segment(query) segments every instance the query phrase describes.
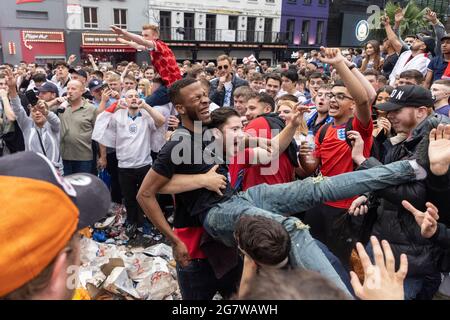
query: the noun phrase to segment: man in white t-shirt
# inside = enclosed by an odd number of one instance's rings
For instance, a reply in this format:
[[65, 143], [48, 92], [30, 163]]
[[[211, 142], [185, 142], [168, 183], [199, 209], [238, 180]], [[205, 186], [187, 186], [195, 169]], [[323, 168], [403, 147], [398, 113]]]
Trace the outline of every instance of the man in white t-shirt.
[[137, 193], [144, 178], [151, 166], [152, 162], [151, 152], [154, 147], [152, 144], [160, 130], [164, 130], [165, 118], [160, 112], [146, 104], [139, 96], [137, 90], [130, 90], [125, 93], [125, 98], [120, 100], [112, 105], [98, 116], [95, 127], [93, 132], [92, 139], [107, 147], [115, 148], [118, 161], [119, 173], [119, 182], [125, 202], [125, 206], [127, 211], [127, 235], [131, 237], [134, 235], [137, 228], [143, 228], [145, 219], [143, 212], [136, 200]]

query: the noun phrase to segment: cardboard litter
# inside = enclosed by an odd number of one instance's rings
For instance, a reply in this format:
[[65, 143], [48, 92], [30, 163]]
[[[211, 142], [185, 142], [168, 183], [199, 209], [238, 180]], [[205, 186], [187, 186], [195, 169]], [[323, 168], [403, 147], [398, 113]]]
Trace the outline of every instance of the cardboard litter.
[[173, 265], [173, 256], [171, 247], [164, 244], [159, 244], [146, 248], [131, 248], [121, 245], [100, 243], [84, 237], [81, 241], [81, 264], [79, 275], [80, 285], [89, 292], [89, 296], [94, 300], [142, 299], [158, 300], [163, 299], [181, 299], [176, 278], [176, 271]]
[[126, 269], [123, 267], [115, 267], [112, 271], [108, 278], [104, 281], [103, 288], [112, 293], [124, 296], [126, 299], [129, 296], [136, 299], [140, 299], [141, 298], [138, 292], [135, 290], [133, 282], [129, 278]]

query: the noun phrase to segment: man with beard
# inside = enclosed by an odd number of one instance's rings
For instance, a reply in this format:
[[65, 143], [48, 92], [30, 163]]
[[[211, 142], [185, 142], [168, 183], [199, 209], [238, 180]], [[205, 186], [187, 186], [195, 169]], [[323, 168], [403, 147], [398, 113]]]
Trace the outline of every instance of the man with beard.
[[401, 53], [402, 44], [390, 25], [390, 21], [387, 15], [384, 19], [385, 28], [388, 39], [390, 43], [400, 55], [389, 77], [389, 83], [391, 86], [395, 86], [396, 77], [404, 71], [414, 69], [420, 71], [424, 77], [427, 72], [427, 67], [430, 61], [427, 54], [433, 54], [435, 47], [435, 41], [432, 37], [417, 35], [409, 50], [405, 51]]
[[91, 137], [95, 122], [97, 112], [94, 106], [82, 97], [85, 90], [84, 84], [77, 80], [71, 80], [67, 86], [67, 100], [68, 104], [63, 113], [59, 113], [59, 117], [61, 121], [61, 155], [63, 160], [64, 170], [64, 174], [68, 175], [76, 173], [90, 173], [92, 169], [93, 152], [92, 151], [92, 141]]
[[126, 92], [125, 98], [113, 104], [104, 112], [100, 114], [92, 135], [92, 139], [107, 147], [114, 148], [117, 156], [119, 172], [119, 183], [124, 199], [127, 212], [127, 236], [132, 237], [135, 233], [136, 229], [144, 228], [144, 215], [136, 200], [137, 193], [142, 182], [152, 163], [151, 150], [152, 152], [152, 143], [157, 130], [163, 126], [165, 122], [165, 118], [160, 112], [146, 104], [139, 96], [136, 90], [132, 89]]

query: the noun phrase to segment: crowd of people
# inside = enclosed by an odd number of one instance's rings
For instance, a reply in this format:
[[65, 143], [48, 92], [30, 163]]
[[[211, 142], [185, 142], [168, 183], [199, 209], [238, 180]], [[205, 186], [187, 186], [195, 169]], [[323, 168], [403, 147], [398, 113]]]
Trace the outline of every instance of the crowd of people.
[[[79, 264], [79, 230], [103, 218], [108, 211], [127, 213], [125, 228], [129, 239], [141, 235], [171, 243], [177, 266], [177, 279], [183, 299], [210, 300], [219, 292], [224, 299], [450, 299], [450, 79], [450, 36], [431, 10], [424, 15], [432, 28], [415, 35], [400, 35], [404, 14], [399, 8], [392, 26], [388, 16], [382, 18], [387, 37], [381, 42], [370, 39], [361, 50], [327, 48], [299, 54], [300, 59], [275, 65], [249, 58], [242, 65], [227, 55], [219, 55], [216, 60], [178, 63], [171, 49], [159, 37], [158, 26], [143, 25], [142, 36], [111, 26], [121, 42], [140, 50], [148, 50], [151, 66], [142, 67], [128, 60], [108, 68], [99, 66], [91, 55], [85, 63], [77, 63], [75, 55], [50, 67], [30, 63], [0, 65], [0, 179], [2, 204], [0, 264], [0, 297], [7, 299], [70, 298], [71, 290], [64, 286], [67, 266]], [[108, 187], [97, 176], [110, 176]], [[28, 222], [26, 232], [21, 225], [25, 218]]]

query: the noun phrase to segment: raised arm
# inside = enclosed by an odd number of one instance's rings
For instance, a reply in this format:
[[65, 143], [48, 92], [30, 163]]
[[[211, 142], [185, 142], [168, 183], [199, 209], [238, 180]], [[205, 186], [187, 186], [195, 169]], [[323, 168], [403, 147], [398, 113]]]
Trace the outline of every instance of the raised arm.
[[96, 72], [97, 70], [98, 72], [99, 68], [95, 62], [95, 61], [92, 55], [90, 53], [88, 56], [88, 59], [91, 65]]
[[162, 127], [165, 123], [165, 117], [157, 110], [147, 104], [144, 100], [139, 100], [142, 102], [140, 102], [142, 107], [141, 108], [148, 112], [155, 124], [156, 128], [158, 128]]
[[436, 43], [434, 52], [435, 56], [440, 56], [442, 52], [441, 51], [440, 39], [445, 35], [446, 31], [444, 25], [438, 20], [436, 12], [433, 12], [431, 9], [427, 8], [424, 18], [429, 21], [433, 28], [435, 35], [435, 39]]
[[147, 49], [154, 48], [155, 46], [154, 42], [152, 41], [145, 40], [142, 36], [135, 34], [129, 32], [116, 26], [112, 25], [113, 26], [110, 26], [111, 31], [118, 35], [119, 36], [124, 37], [126, 41], [127, 40], [131, 41], [137, 44], [142, 46]]
[[341, 78], [350, 94], [354, 100], [356, 106], [355, 115], [361, 122], [365, 126], [367, 126], [371, 120], [371, 104], [365, 88], [362, 84], [345, 63], [345, 59], [342, 55], [339, 49], [333, 48], [327, 48], [321, 47], [321, 50], [324, 56], [320, 58], [322, 62], [330, 64], [334, 67]]
[[254, 148], [253, 159], [249, 159], [251, 164], [268, 164], [278, 158], [288, 148], [291, 143], [298, 128], [303, 120], [304, 113], [310, 111], [308, 107], [297, 103], [297, 108], [294, 113], [293, 118], [280, 133], [271, 139], [270, 143], [271, 147], [271, 151], [267, 150], [267, 148], [263, 148], [259, 147]]
[[130, 67], [133, 65], [133, 62], [129, 62], [131, 63], [128, 63], [126, 67], [124, 69], [121, 75], [121, 80], [122, 84], [124, 82], [124, 78], [128, 75]]
[[386, 14], [383, 18], [383, 21], [385, 26], [385, 30], [388, 38], [392, 46], [398, 55], [402, 52], [403, 45], [394, 31], [391, 26], [389, 17]]
[[[358, 80], [363, 86], [366, 91], [370, 103], [374, 102], [376, 98], [376, 91], [367, 79], [358, 68], [352, 68], [351, 70]], [[346, 65], [350, 68], [350, 67], [354, 64], [346, 59], [345, 60]]]
[[137, 50], [142, 50], [140, 51], [146, 50], [146, 47], [143, 45], [138, 44], [132, 41], [128, 41], [122, 38], [118, 38], [118, 41], [131, 47], [135, 48]]

